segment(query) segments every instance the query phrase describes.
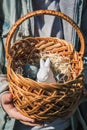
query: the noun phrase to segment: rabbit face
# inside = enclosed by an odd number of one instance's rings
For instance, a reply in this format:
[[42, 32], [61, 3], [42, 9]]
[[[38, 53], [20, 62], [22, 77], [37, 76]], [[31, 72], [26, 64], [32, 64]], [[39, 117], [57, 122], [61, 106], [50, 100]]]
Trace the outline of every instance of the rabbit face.
[[45, 67], [46, 68], [41, 69], [43, 68], [39, 69], [39, 73], [37, 75], [37, 79], [39, 79], [39, 82], [43, 82], [47, 80], [48, 80], [49, 76], [50, 76], [49, 73], [50, 72], [49, 68]]
[[50, 67], [50, 59], [48, 58], [47, 57], [46, 62], [42, 59], [40, 59], [40, 68], [37, 74], [37, 81], [40, 82], [53, 83], [57, 81], [55, 79], [53, 73]]

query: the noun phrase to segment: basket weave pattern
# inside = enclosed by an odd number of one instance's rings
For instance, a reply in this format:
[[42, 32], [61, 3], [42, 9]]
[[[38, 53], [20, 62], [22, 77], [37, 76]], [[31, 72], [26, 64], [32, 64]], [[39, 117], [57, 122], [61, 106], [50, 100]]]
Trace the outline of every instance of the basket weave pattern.
[[[83, 67], [83, 63], [82, 59], [84, 51], [84, 39], [81, 32], [80, 31], [76, 24], [68, 17], [59, 12], [43, 10], [39, 10], [41, 11], [31, 12], [32, 13], [26, 15], [16, 22], [9, 33], [7, 39], [6, 54], [8, 63], [7, 66], [7, 73], [9, 84], [9, 88], [13, 96], [13, 100], [14, 104], [19, 111], [24, 115], [30, 118], [36, 119], [38, 121], [52, 121], [59, 117], [63, 118], [67, 118], [70, 117], [75, 110], [79, 103], [83, 95], [83, 73], [82, 75]], [[70, 23], [76, 30], [80, 38], [81, 44], [81, 48], [79, 52], [77, 52], [71, 43], [67, 42], [64, 40], [53, 37], [42, 38], [36, 37], [35, 38], [31, 37], [25, 38], [21, 40], [17, 41], [12, 45], [10, 43], [12, 36], [13, 35], [15, 30], [23, 21], [32, 16], [38, 15], [39, 14], [44, 14], [55, 15], [61, 17]], [[23, 65], [27, 63], [33, 64], [35, 63], [39, 63], [40, 58], [41, 56], [40, 54], [44, 52], [45, 53], [59, 54], [60, 56], [64, 56], [70, 59], [72, 67], [75, 73], [76, 73], [76, 77], [73, 76], [73, 79], [70, 81], [65, 82], [67, 83], [58, 84], [60, 83], [53, 84], [53, 83], [49, 84], [45, 83], [41, 83], [28, 78], [24, 78], [22, 75], [18, 74], [15, 73], [16, 68]]]

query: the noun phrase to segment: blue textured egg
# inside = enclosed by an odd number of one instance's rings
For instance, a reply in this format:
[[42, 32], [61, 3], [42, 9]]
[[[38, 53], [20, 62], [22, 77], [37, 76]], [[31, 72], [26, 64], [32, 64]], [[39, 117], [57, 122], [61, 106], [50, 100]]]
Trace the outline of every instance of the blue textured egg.
[[38, 66], [31, 65], [29, 64], [24, 64], [26, 65], [22, 66], [23, 72], [23, 76], [29, 78], [34, 79], [32, 80], [36, 80], [38, 70]]

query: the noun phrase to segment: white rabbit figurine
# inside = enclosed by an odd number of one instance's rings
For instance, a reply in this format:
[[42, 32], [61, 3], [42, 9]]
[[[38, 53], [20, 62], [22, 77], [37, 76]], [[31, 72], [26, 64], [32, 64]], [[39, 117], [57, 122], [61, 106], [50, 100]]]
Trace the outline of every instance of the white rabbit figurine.
[[37, 81], [40, 82], [52, 83], [56, 83], [56, 81], [54, 77], [53, 73], [50, 67], [50, 60], [48, 57], [45, 62], [41, 57], [40, 62], [40, 66], [39, 70], [37, 74]]

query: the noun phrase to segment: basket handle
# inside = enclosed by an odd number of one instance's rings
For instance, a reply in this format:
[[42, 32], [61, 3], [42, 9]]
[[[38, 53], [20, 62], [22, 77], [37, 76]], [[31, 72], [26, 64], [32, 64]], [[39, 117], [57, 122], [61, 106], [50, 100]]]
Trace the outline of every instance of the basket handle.
[[35, 16], [43, 14], [52, 15], [57, 16], [62, 18], [71, 24], [76, 31], [80, 39], [80, 43], [81, 45], [79, 53], [80, 56], [83, 57], [84, 51], [85, 42], [82, 32], [81, 33], [80, 29], [72, 19], [64, 14], [63, 13], [51, 10], [38, 10], [36, 11], [30, 12], [27, 14], [23, 16], [18, 20], [16, 22], [12, 27], [9, 32], [6, 40], [6, 54], [7, 60], [10, 55], [10, 52], [11, 40], [14, 33], [17, 27], [24, 21], [29, 18], [33, 16]]

